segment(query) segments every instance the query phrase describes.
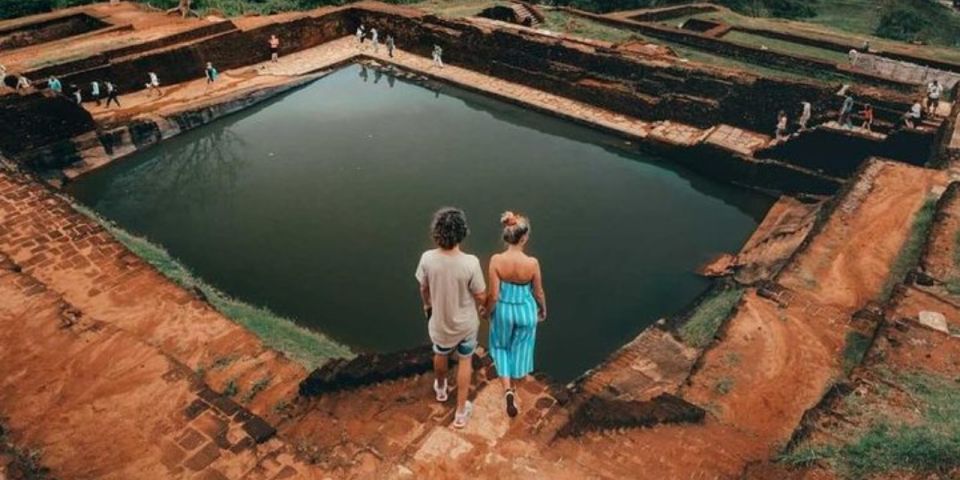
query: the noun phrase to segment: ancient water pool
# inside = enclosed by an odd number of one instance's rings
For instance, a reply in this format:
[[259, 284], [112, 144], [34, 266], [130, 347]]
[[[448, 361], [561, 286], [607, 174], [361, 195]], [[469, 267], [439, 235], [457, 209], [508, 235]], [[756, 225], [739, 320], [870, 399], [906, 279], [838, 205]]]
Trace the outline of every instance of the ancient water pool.
[[422, 250], [431, 247], [427, 229], [432, 212], [440, 206], [456, 205], [466, 210], [472, 231], [463, 248], [485, 259], [500, 248], [498, 216], [506, 209], [527, 213], [534, 225], [529, 249], [542, 261], [551, 317], [540, 327], [536, 356], [538, 368], [558, 379], [568, 381], [593, 366], [660, 317], [678, 313], [709, 285], [693, 271], [715, 253], [738, 250], [772, 203], [772, 198], [700, 176], [653, 157], [617, 148], [622, 140], [567, 122], [449, 86], [418, 84], [354, 64], [285, 96], [189, 132], [80, 179], [67, 188], [76, 198], [126, 229], [163, 246], [199, 276], [240, 300], [267, 307], [359, 351], [390, 351], [428, 343], [413, 272]]

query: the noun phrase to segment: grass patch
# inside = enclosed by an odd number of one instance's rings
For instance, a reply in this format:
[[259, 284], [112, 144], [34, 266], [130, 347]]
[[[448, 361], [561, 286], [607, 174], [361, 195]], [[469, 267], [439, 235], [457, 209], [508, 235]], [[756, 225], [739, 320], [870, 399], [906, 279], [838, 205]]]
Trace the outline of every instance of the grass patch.
[[256, 381], [251, 387], [244, 395], [242, 399], [242, 403], [248, 403], [253, 400], [254, 397], [262, 391], [269, 385], [272, 380], [271, 376], [268, 375]]
[[222, 392], [224, 396], [231, 397], [235, 396], [238, 393], [239, 389], [237, 384], [236, 379], [232, 378], [227, 383]]
[[719, 380], [714, 386], [714, 392], [720, 395], [725, 395], [729, 393], [732, 389], [735, 383], [731, 378], [725, 377]]
[[684, 325], [680, 327], [678, 332], [682, 340], [689, 345], [699, 348], [705, 348], [712, 341], [721, 325], [730, 315], [744, 294], [744, 290], [738, 286], [724, 289], [702, 301]]
[[610, 26], [585, 18], [572, 15], [562, 11], [548, 10], [544, 12], [545, 20], [540, 28], [556, 32], [615, 43], [621, 43], [638, 37], [636, 33], [631, 30]]
[[881, 473], [910, 472], [924, 475], [931, 474], [943, 479], [960, 466], [960, 385], [957, 381], [922, 373], [910, 373], [896, 377], [896, 381], [917, 400], [920, 407], [920, 420], [909, 424], [896, 419], [880, 419], [848, 443], [837, 446], [821, 446], [801, 448], [781, 457], [780, 461], [799, 466], [808, 466], [818, 462], [828, 462], [843, 478], [856, 479], [865, 479]]
[[860, 332], [852, 331], [847, 334], [845, 340], [845, 345], [842, 354], [842, 367], [845, 375], [849, 375], [855, 367], [861, 363], [870, 345], [870, 338]]
[[903, 281], [909, 271], [918, 264], [922, 250], [932, 225], [937, 203], [935, 199], [929, 197], [914, 218], [909, 235], [906, 241], [891, 267], [888, 278], [881, 293], [881, 301], [887, 300], [895, 287]]
[[[257, 307], [233, 298], [197, 277], [161, 247], [144, 238], [132, 234], [101, 217], [95, 212], [81, 205], [72, 204], [77, 211], [93, 219], [105, 227], [113, 237], [168, 278], [187, 290], [196, 289], [203, 293], [214, 308], [228, 318], [245, 327], [258, 336], [266, 346], [282, 352], [309, 370], [316, 368], [333, 358], [341, 358], [354, 356], [349, 348], [339, 344], [319, 333], [300, 326], [290, 319], [280, 316], [263, 307]], [[229, 362], [228, 358], [221, 358], [214, 363]]]

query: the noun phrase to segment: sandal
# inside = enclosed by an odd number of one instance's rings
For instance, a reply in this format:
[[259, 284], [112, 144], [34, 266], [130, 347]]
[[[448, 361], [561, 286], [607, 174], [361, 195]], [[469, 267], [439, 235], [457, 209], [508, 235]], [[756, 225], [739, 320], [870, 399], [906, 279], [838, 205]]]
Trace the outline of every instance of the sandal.
[[508, 416], [512, 418], [517, 416], [519, 412], [516, 397], [515, 391], [512, 389], [510, 389], [505, 392], [506, 409]]

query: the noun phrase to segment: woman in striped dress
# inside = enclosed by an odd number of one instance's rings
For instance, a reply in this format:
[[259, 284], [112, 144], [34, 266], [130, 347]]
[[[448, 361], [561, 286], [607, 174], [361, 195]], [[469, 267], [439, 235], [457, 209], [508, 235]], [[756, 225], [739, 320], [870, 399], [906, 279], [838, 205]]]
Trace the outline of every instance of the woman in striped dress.
[[489, 267], [488, 311], [492, 314], [490, 332], [490, 354], [505, 390], [506, 411], [511, 418], [520, 413], [514, 383], [532, 373], [537, 323], [546, 319], [546, 305], [539, 263], [537, 259], [524, 253], [524, 248], [529, 238], [530, 224], [528, 218], [506, 211], [500, 218], [504, 228], [503, 238], [507, 245], [506, 251], [492, 256]]

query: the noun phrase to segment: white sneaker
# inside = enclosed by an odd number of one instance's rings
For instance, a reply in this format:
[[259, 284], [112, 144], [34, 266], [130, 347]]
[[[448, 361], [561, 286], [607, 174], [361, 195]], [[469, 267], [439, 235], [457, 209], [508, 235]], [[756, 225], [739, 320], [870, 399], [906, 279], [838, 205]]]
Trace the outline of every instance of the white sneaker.
[[455, 419], [453, 423], [453, 428], [461, 429], [465, 427], [471, 415], [473, 410], [473, 403], [467, 400], [462, 411], [458, 410], [455, 415]]
[[445, 378], [441, 387], [437, 379], [435, 379], [433, 384], [433, 388], [435, 392], [437, 402], [446, 402], [448, 398], [448, 386], [447, 381]]

